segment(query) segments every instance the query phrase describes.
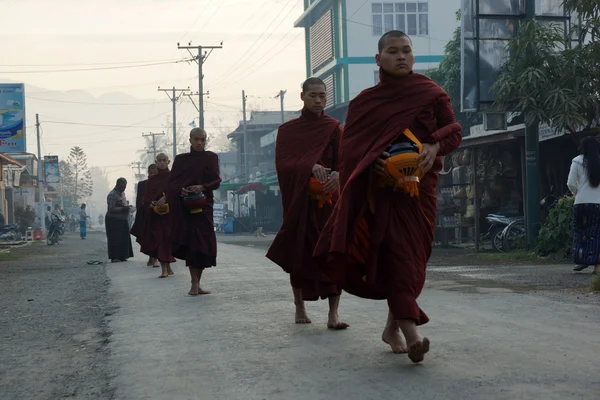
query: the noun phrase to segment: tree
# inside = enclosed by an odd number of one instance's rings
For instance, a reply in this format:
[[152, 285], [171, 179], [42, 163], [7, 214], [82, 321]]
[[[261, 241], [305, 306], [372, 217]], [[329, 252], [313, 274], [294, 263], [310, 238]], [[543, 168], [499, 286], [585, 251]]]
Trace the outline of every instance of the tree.
[[111, 189], [111, 184], [108, 179], [106, 172], [102, 169], [98, 167], [90, 167], [90, 174], [93, 184], [93, 191], [89, 199], [94, 203], [99, 204], [103, 204], [106, 202], [106, 198]]
[[[463, 126], [463, 132], [469, 132], [471, 126], [477, 125], [482, 123], [482, 116], [476, 113], [465, 113], [461, 112], [461, 30], [459, 26], [454, 32], [452, 39], [446, 44], [444, 56], [438, 67], [428, 71], [427, 75], [448, 93], [451, 99], [452, 105], [455, 112], [457, 121]], [[461, 13], [459, 9], [456, 14], [457, 21], [461, 21]]]
[[582, 21], [573, 36], [579, 40], [572, 47], [572, 40], [562, 27], [536, 21], [527, 21], [521, 25], [515, 38], [508, 43], [509, 58], [499, 71], [496, 82], [493, 88], [496, 94], [495, 108], [504, 111], [524, 111], [527, 126], [545, 123], [558, 130], [564, 130], [573, 134], [581, 130], [586, 131], [597, 127], [600, 114], [600, 76], [597, 69], [600, 64], [600, 42], [594, 39], [600, 36], [600, 21], [597, 0], [567, 0], [564, 5], [569, 11], [577, 13]]
[[71, 148], [69, 156], [66, 163], [61, 163], [61, 170], [63, 195], [67, 195], [72, 197], [75, 203], [79, 203], [81, 199], [85, 198], [91, 195], [93, 191], [93, 184], [90, 172], [87, 165], [87, 157], [83, 149], [77, 146]]

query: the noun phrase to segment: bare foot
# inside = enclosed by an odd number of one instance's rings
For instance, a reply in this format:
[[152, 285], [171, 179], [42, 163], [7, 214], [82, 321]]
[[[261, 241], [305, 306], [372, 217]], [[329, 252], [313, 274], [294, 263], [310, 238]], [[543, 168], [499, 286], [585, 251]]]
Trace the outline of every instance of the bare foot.
[[296, 324], [308, 324], [312, 323], [312, 322], [307, 315], [306, 311], [304, 307], [305, 306], [296, 306], [295, 321]]
[[409, 359], [415, 363], [419, 363], [424, 360], [424, 356], [429, 350], [430, 346], [430, 342], [428, 338], [424, 338], [421, 340], [419, 340], [415, 343], [410, 345], [408, 349], [408, 355]]
[[159, 278], [168, 278], [169, 275], [165, 273], [164, 273], [160, 275]]
[[408, 352], [408, 348], [397, 326], [392, 327], [387, 325], [382, 335], [382, 341], [390, 346], [394, 354], [405, 354]]
[[171, 268], [170, 264], [167, 264], [167, 271], [168, 275], [173, 275], [175, 274]]
[[211, 291], [204, 290], [201, 288], [199, 288], [198, 293], [198, 295], [206, 295], [211, 294]]
[[335, 315], [330, 315], [328, 320], [327, 327], [328, 329], [337, 330], [342, 330], [346, 329], [350, 326], [349, 324], [339, 320], [339, 316]]

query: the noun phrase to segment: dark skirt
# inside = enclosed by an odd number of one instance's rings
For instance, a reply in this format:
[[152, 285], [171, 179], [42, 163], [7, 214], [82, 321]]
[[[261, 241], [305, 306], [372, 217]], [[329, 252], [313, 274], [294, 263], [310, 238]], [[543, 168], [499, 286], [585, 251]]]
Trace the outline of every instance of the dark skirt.
[[576, 204], [574, 207], [574, 223], [573, 246], [573, 261], [578, 265], [582, 265], [591, 266], [600, 265], [600, 204], [595, 204], [588, 203], [584, 204]]
[[108, 256], [110, 260], [125, 260], [133, 257], [133, 252], [130, 234], [129, 231], [129, 225], [127, 220], [107, 216], [105, 220], [107, 241], [108, 243]]

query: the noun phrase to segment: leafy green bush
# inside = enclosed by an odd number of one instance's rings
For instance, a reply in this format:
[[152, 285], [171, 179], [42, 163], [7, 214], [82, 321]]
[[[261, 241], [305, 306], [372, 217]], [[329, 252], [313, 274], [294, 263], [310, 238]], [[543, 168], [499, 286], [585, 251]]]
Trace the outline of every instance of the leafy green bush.
[[572, 250], [573, 226], [573, 213], [574, 197], [566, 197], [559, 200], [557, 205], [552, 209], [543, 224], [538, 237], [536, 245], [536, 252], [542, 256], [547, 256], [553, 254], [562, 258], [567, 258], [571, 257]]

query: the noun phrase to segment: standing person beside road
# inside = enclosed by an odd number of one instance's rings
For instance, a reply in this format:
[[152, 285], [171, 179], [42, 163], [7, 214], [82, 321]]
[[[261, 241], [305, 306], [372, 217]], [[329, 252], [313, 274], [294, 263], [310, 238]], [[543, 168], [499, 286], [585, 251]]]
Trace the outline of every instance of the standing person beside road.
[[573, 159], [568, 177], [567, 186], [575, 197], [574, 212], [573, 260], [576, 265], [573, 270], [577, 272], [582, 271], [590, 266], [594, 266], [594, 274], [600, 273], [600, 143], [595, 137], [587, 137], [580, 142], [581, 154]]
[[127, 204], [125, 193], [124, 193], [127, 186], [127, 182], [125, 178], [119, 178], [115, 187], [107, 197], [107, 204], [108, 208], [105, 220], [106, 232], [108, 247], [108, 255], [111, 262], [124, 262], [129, 258], [133, 257], [133, 253], [129, 228], [128, 219], [130, 212], [130, 208]]
[[[396, 353], [407, 353], [410, 360], [416, 363], [423, 361], [430, 345], [429, 339], [419, 335], [418, 326], [427, 323], [429, 319], [419, 306], [417, 300], [425, 284], [426, 268], [432, 249], [437, 205], [436, 194], [438, 174], [442, 167], [441, 157], [455, 150], [461, 142], [461, 126], [456, 122], [449, 96], [436, 84], [424, 75], [412, 72], [415, 58], [411, 39], [402, 31], [389, 31], [381, 37], [378, 44], [377, 64], [380, 68], [378, 84], [363, 91], [350, 102], [340, 148], [340, 198], [317, 244], [315, 255], [323, 272], [344, 290], [360, 297], [387, 301], [389, 313], [381, 339]], [[395, 165], [386, 163], [392, 149], [408, 149], [413, 156], [410, 168], [423, 172], [416, 175], [400, 173]], [[390, 178], [383, 182], [386, 170]]]
[[[327, 328], [340, 330], [348, 328], [348, 324], [339, 320], [338, 312], [341, 290], [325, 275], [318, 269], [312, 255], [320, 234], [332, 211], [339, 192], [338, 167], [338, 157], [339, 143], [342, 132], [341, 123], [324, 113], [327, 98], [325, 82], [318, 78], [310, 78], [303, 83], [301, 96], [304, 106], [300, 117], [285, 123], [279, 127], [276, 145], [275, 162], [284, 210], [283, 223], [266, 256], [289, 274], [295, 305], [295, 323], [300, 324], [312, 323], [305, 310], [305, 301], [316, 301], [320, 298], [329, 300], [329, 315]], [[308, 190], [311, 185], [320, 192]]]
[[85, 240], [87, 235], [87, 221], [88, 217], [86, 213], [86, 204], [82, 204], [81, 207], [79, 218], [80, 232], [80, 236], [82, 240]]

